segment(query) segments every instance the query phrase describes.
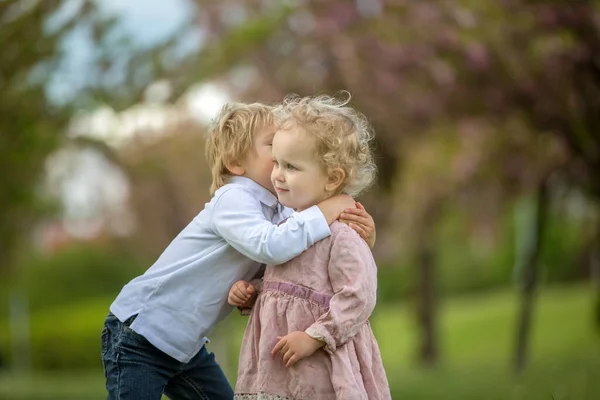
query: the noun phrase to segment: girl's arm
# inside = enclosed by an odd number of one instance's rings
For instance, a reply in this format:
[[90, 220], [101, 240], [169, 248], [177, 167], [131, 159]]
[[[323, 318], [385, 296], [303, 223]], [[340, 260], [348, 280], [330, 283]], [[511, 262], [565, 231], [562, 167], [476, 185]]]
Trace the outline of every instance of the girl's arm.
[[326, 352], [331, 353], [352, 338], [367, 321], [373, 311], [376, 300], [377, 279], [376, 275], [377, 269], [371, 253], [365, 242], [354, 232], [347, 229], [341, 229], [332, 239], [333, 241], [328, 269], [330, 279], [335, 293], [330, 301], [329, 310], [305, 331], [309, 336], [324, 343]]
[[329, 310], [304, 332], [298, 331], [292, 332], [282, 337], [277, 337], [278, 341], [272, 351], [272, 355], [280, 354], [286, 367], [290, 367], [300, 360], [311, 355], [322, 346], [330, 354], [351, 339], [366, 322], [374, 309], [376, 297], [376, 266], [368, 246], [355, 232], [346, 228], [340, 230], [332, 237], [333, 241], [328, 269], [330, 279], [335, 292], [330, 301]]

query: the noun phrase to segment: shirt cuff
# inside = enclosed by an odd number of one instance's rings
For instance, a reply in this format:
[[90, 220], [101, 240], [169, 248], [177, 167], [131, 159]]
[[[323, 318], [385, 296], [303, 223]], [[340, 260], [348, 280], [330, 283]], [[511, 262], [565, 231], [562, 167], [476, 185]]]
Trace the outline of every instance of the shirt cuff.
[[296, 213], [296, 217], [305, 223], [312, 241], [311, 245], [331, 235], [331, 232], [329, 226], [325, 217], [318, 206], [315, 205], [305, 210]]

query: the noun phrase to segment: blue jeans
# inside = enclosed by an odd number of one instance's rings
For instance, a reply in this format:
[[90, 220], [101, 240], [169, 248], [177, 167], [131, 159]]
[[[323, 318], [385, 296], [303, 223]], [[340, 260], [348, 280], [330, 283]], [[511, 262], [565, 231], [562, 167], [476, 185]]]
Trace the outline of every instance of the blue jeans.
[[233, 391], [222, 370], [216, 362], [213, 354], [208, 352], [204, 346], [188, 363], [180, 362], [169, 356], [152, 345], [142, 336], [128, 328], [135, 316], [122, 323], [111, 313], [107, 316], [102, 333], [102, 357], [108, 393], [107, 400], [160, 400], [163, 393], [172, 400], [233, 400]]

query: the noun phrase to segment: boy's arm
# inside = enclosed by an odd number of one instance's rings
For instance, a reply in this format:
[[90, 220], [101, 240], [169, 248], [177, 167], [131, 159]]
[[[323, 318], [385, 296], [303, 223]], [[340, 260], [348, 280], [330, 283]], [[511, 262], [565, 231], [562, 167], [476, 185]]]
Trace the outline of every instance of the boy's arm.
[[301, 212], [293, 213], [284, 224], [276, 225], [266, 219], [263, 213], [261, 202], [243, 189], [233, 188], [221, 194], [213, 209], [211, 222], [213, 229], [233, 247], [247, 257], [257, 262], [274, 265], [283, 263], [297, 256], [318, 241], [330, 235], [329, 224], [336, 220], [344, 209], [349, 208], [348, 204], [353, 204], [353, 199], [349, 196], [333, 199], [329, 199], [318, 206], [314, 206]]

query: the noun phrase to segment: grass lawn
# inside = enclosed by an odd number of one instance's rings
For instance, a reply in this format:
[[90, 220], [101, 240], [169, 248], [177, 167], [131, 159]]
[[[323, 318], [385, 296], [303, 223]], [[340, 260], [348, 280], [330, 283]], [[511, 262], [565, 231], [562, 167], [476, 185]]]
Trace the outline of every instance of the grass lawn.
[[[505, 291], [447, 300], [442, 304], [439, 332], [442, 360], [436, 368], [427, 370], [419, 368], [413, 363], [418, 336], [410, 308], [406, 305], [379, 305], [372, 322], [383, 356], [394, 399], [452, 399], [595, 400], [600, 399], [600, 333], [592, 326], [592, 311], [591, 292], [586, 285], [564, 288], [546, 288], [540, 295], [535, 312], [530, 351], [530, 364], [525, 373], [517, 379], [511, 372], [512, 352], [517, 302], [513, 292]], [[11, 374], [0, 374], [0, 399], [12, 400], [29, 399], [74, 399], [81, 400], [105, 398], [102, 371], [75, 371], [70, 372], [35, 374], [29, 377]], [[245, 319], [235, 314], [213, 334], [213, 347], [218, 359], [224, 363], [229, 378], [235, 380], [236, 359]]]

